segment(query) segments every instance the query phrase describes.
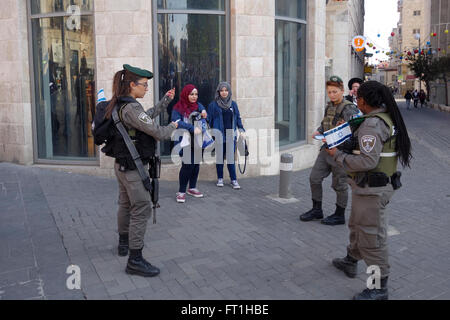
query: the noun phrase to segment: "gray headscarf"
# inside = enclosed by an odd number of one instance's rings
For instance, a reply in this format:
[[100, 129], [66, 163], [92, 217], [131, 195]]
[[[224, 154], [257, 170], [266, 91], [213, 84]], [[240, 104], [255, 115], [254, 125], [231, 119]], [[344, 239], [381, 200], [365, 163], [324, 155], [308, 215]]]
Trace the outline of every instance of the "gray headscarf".
[[[220, 82], [218, 86], [215, 95], [215, 100], [219, 106], [223, 109], [227, 110], [231, 108], [232, 102], [232, 92], [230, 84], [226, 82]], [[224, 98], [221, 97], [220, 92], [222, 88], [223, 88], [226, 87], [229, 93], [228, 97], [224, 99]]]

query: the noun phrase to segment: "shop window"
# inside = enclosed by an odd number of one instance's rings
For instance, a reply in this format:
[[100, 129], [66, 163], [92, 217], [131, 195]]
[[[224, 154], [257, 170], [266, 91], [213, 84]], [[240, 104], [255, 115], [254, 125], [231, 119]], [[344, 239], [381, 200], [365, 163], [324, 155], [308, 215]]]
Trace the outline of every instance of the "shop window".
[[[305, 1], [283, 1], [277, 0], [277, 15], [275, 25], [275, 71], [275, 126], [279, 131], [280, 146], [291, 144], [306, 140], [306, 27], [305, 21], [293, 18], [306, 17], [306, 5]], [[286, 14], [286, 17], [281, 16], [280, 14]]]
[[[95, 90], [95, 60], [94, 29], [94, 17], [90, 14], [82, 14], [75, 17], [68, 13], [62, 17], [60, 12], [70, 12], [69, 6], [77, 6], [80, 13], [86, 10], [91, 10], [93, 1], [80, 0], [46, 1], [31, 1], [31, 40], [33, 56], [34, 92], [36, 135], [37, 150], [36, 154], [37, 160], [83, 161], [90, 160], [97, 160], [96, 150], [91, 131], [91, 124], [95, 110], [96, 97]], [[32, 13], [39, 13], [38, 18]]]

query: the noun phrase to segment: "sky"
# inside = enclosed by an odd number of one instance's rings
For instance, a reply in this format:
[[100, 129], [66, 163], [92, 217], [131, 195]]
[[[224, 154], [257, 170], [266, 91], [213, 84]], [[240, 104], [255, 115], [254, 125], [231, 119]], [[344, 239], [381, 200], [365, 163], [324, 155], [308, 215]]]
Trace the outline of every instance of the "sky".
[[[370, 48], [366, 49], [368, 53], [374, 53], [374, 55], [369, 61], [372, 64], [376, 64], [378, 59], [382, 61], [389, 59], [382, 51], [390, 50], [388, 38], [391, 36], [392, 29], [396, 27], [399, 20], [399, 12], [397, 12], [397, 0], [365, 0], [365, 18], [364, 35], [367, 39], [368, 42], [373, 43], [376, 49]], [[377, 50], [381, 50], [379, 54], [375, 54]]]

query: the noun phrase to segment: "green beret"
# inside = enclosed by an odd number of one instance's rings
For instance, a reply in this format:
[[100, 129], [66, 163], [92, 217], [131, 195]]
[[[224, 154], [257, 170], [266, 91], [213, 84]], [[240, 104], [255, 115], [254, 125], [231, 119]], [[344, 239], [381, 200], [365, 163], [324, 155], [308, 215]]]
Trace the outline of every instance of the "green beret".
[[153, 77], [153, 73], [147, 70], [142, 69], [135, 67], [133, 67], [127, 64], [124, 64], [123, 67], [126, 70], [143, 78], [152, 79]]
[[332, 82], [343, 83], [343, 81], [340, 77], [333, 75], [335, 76], [331, 76], [329, 80], [330, 81]]

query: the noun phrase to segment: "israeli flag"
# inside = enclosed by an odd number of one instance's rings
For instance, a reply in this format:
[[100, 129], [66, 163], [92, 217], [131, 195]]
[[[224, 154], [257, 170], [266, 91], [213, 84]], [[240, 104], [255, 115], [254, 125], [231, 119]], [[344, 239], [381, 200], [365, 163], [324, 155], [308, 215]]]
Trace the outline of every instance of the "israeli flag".
[[102, 102], [107, 101], [104, 91], [103, 87], [102, 89], [99, 90], [97, 94], [97, 103], [98, 103]]
[[327, 142], [328, 148], [332, 148], [336, 147], [344, 142], [352, 136], [350, 125], [349, 125], [347, 121], [346, 123], [325, 132], [324, 133], [325, 138]]

